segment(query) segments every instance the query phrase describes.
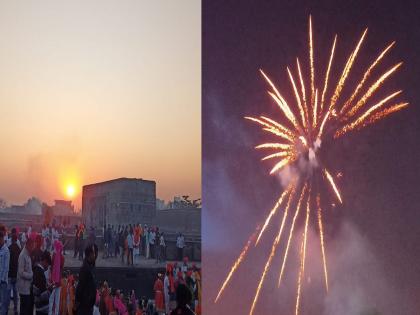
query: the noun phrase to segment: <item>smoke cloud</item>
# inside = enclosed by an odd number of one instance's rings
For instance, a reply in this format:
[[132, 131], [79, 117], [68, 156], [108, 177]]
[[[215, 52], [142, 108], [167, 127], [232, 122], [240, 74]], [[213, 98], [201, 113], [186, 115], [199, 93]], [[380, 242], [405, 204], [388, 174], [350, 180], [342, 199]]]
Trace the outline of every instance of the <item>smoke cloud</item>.
[[345, 315], [370, 315], [381, 314], [383, 315], [402, 314], [401, 298], [386, 275], [384, 271], [382, 262], [378, 260], [372, 247], [367, 238], [360, 234], [357, 228], [349, 222], [342, 223], [342, 225], [337, 236], [329, 242], [332, 244], [328, 248], [328, 258], [330, 266], [330, 293], [325, 297], [324, 310], [323, 315], [334, 315], [338, 314]]
[[[280, 214], [272, 219], [271, 224], [257, 249], [252, 246], [246, 259], [240, 266], [220, 301], [215, 305], [213, 301], [221, 284], [256, 224], [262, 220], [266, 211], [255, 212], [248, 197], [241, 195], [234, 179], [230, 177], [222, 160], [204, 162], [204, 193], [205, 199], [203, 211], [203, 267], [208, 275], [204, 280], [204, 309], [208, 310], [209, 314], [224, 313], [246, 314], [249, 310], [255, 290], [265, 264], [278, 225]], [[362, 234], [354, 224], [347, 220], [341, 223], [334, 233], [326, 233], [326, 251], [329, 275], [329, 293], [325, 292], [324, 277], [317, 224], [314, 214], [311, 218], [308, 234], [307, 256], [301, 308], [302, 314], [343, 315], [379, 315], [412, 314], [408, 305], [401, 305], [401, 297], [385, 273], [383, 263], [377, 257], [368, 237]], [[298, 251], [303, 229], [303, 221], [299, 221], [296, 228], [288, 259], [282, 288], [277, 289], [277, 281], [287, 235], [290, 225], [286, 225], [282, 240], [263, 287], [255, 313], [266, 314], [277, 312], [290, 312], [294, 310], [297, 276], [299, 269]], [[300, 170], [302, 165], [285, 168], [279, 177], [283, 186]]]

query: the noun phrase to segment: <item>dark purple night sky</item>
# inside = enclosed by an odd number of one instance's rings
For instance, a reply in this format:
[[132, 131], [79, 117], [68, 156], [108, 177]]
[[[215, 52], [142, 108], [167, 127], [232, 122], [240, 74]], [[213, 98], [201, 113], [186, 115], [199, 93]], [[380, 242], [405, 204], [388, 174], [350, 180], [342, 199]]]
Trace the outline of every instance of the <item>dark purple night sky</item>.
[[[411, 102], [408, 108], [362, 130], [347, 135], [336, 141], [326, 141], [323, 145], [323, 161], [334, 172], [342, 171], [343, 175], [339, 182], [344, 204], [333, 209], [326, 209], [326, 241], [331, 273], [331, 292], [327, 297], [323, 291], [317, 240], [314, 235], [306, 262], [313, 267], [312, 281], [304, 285], [302, 314], [358, 314], [375, 309], [382, 314], [412, 315], [420, 313], [420, 166], [420, 104], [418, 80], [420, 76], [420, 5], [381, 1], [346, 1], [339, 4], [335, 1], [203, 1], [203, 97], [202, 101], [203, 151], [203, 290], [205, 314], [246, 314], [270, 249], [275, 227], [266, 233], [264, 245], [252, 252], [237, 274], [218, 305], [212, 303], [219, 287], [248, 237], [273, 205], [282, 188], [277, 178], [269, 175], [271, 162], [259, 162], [263, 152], [256, 152], [253, 147], [271, 137], [259, 131], [259, 127], [243, 119], [245, 115], [271, 114], [277, 118], [281, 115], [265, 91], [269, 88], [257, 71], [260, 67], [269, 74], [283, 95], [292, 103], [294, 99], [286, 71], [288, 64], [294, 69], [297, 55], [308, 74], [308, 15], [312, 14], [314, 34], [315, 63], [318, 80], [323, 79], [334, 34], [338, 34], [335, 64], [331, 73], [339, 74], [365, 27], [370, 28], [346, 85], [353, 89], [365, 69], [391, 41], [396, 40], [396, 45], [370, 78], [375, 79], [398, 61], [404, 61], [403, 67], [387, 81], [377, 95], [383, 97], [398, 89], [403, 89], [403, 95], [398, 99]], [[284, 288], [276, 289], [280, 257], [275, 258], [255, 314], [290, 313], [294, 310], [296, 285], [296, 262], [291, 254]]]

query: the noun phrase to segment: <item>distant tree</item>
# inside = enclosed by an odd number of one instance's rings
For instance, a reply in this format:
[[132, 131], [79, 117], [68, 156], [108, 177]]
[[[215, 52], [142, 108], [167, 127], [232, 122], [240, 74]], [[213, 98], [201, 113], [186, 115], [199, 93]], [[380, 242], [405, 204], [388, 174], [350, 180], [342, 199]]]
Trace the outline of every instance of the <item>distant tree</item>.
[[3, 209], [7, 207], [7, 202], [2, 198], [0, 198], [0, 209]]
[[188, 195], [182, 196], [183, 200], [181, 202], [183, 207], [190, 208], [197, 208], [201, 207], [201, 198], [196, 199], [192, 200], [190, 200]]
[[173, 201], [168, 202], [167, 208], [170, 209], [176, 209], [195, 208], [200, 208], [201, 206], [201, 198], [190, 200], [190, 196], [186, 195], [185, 195], [181, 198], [175, 197]]
[[193, 200], [193, 201], [192, 203], [194, 208], [200, 208], [202, 204], [201, 199], [202, 198], [200, 198]]
[[188, 195], [184, 195], [182, 196], [183, 200], [181, 201], [184, 205], [188, 205], [191, 204], [191, 200], [190, 202], [189, 197]]

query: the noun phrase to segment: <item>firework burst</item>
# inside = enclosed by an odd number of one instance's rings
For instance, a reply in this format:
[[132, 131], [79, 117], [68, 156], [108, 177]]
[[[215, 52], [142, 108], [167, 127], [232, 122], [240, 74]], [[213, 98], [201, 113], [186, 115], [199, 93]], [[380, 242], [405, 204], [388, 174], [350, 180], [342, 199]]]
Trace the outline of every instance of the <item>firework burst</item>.
[[296, 162], [304, 160], [310, 166], [304, 171], [300, 170], [280, 196], [267, 216], [261, 229], [257, 229], [246, 244], [221, 287], [215, 300], [217, 302], [253, 243], [256, 247], [262, 239], [263, 234], [280, 207], [285, 207], [278, 234], [273, 242], [271, 251], [264, 268], [251, 305], [249, 314], [253, 315], [267, 273], [278, 248], [289, 212], [295, 206], [279, 272], [278, 286], [280, 286], [286, 265], [289, 249], [294, 233], [295, 225], [300, 213], [305, 212], [305, 222], [300, 245], [300, 266], [298, 275], [295, 314], [299, 314], [300, 303], [303, 289], [302, 280], [304, 276], [308, 227], [313, 206], [316, 210], [316, 218], [319, 234], [326, 291], [328, 292], [328, 274], [321, 206], [321, 193], [314, 183], [316, 177], [321, 178], [330, 188], [332, 198], [342, 203], [342, 198], [334, 176], [323, 166], [318, 155], [323, 139], [330, 136], [335, 140], [350, 131], [358, 130], [406, 107], [409, 103], [403, 102], [389, 103], [400, 95], [401, 91], [394, 92], [371, 105], [371, 97], [378, 91], [385, 81], [401, 67], [401, 62], [393, 66], [367, 87], [367, 83], [373, 71], [395, 44], [394, 41], [384, 49], [367, 69], [356, 87], [347, 99], [343, 99], [342, 93], [347, 79], [357, 59], [358, 54], [367, 35], [367, 28], [362, 34], [354, 49], [348, 58], [335, 87], [329, 91], [330, 75], [334, 65], [334, 56], [337, 44], [337, 34], [334, 38], [324, 77], [320, 80], [322, 86], [317, 86], [314, 62], [314, 46], [311, 17], [309, 17], [309, 36], [308, 40], [309, 52], [309, 87], [305, 86], [304, 78], [300, 62], [296, 59], [297, 74], [295, 76], [288, 66], [287, 71], [295, 99], [293, 106], [288, 103], [264, 71], [259, 71], [272, 89], [268, 93], [284, 116], [281, 122], [265, 116], [245, 118], [262, 126], [263, 130], [276, 137], [277, 141], [260, 144], [254, 148], [272, 151], [261, 160], [275, 161], [269, 174], [277, 174], [287, 167], [293, 167]]

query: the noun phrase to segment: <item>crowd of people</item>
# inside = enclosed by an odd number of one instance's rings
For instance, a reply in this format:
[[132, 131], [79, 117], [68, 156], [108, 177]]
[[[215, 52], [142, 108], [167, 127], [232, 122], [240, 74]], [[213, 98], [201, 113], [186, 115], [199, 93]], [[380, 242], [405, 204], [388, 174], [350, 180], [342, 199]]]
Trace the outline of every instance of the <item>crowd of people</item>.
[[[98, 285], [95, 280], [94, 272], [95, 264], [98, 254], [94, 230], [87, 233], [83, 224], [76, 227], [75, 253], [83, 262], [78, 274], [73, 274], [64, 268], [66, 238], [55, 227], [44, 226], [38, 234], [29, 226], [24, 233], [15, 228], [8, 230], [0, 224], [0, 315], [4, 315], [13, 309], [13, 314], [30, 315], [57, 314], [72, 315], [82, 314], [109, 315], [201, 314], [201, 274], [199, 268], [189, 262], [185, 256], [182, 263], [167, 264], [165, 275], [159, 273], [153, 287], [154, 299], [143, 297], [137, 298], [134, 290], [125, 296], [121, 290], [111, 287], [106, 281]], [[149, 228], [138, 224], [134, 226], [119, 226], [116, 230], [111, 226], [104, 228], [104, 239], [105, 243], [104, 258], [117, 257], [126, 258], [127, 263], [133, 265], [136, 261], [136, 257], [142, 253], [145, 257], [163, 261], [165, 256], [165, 243], [164, 234], [159, 232], [158, 228]], [[177, 238], [178, 255], [182, 255], [182, 250], [185, 245], [184, 237], [180, 233]]]
[[[163, 232], [159, 231], [159, 227], [154, 226], [150, 227], [138, 223], [134, 225], [120, 225], [116, 226], [108, 224], [103, 227], [103, 236], [104, 248], [103, 259], [114, 258], [121, 258], [121, 262], [130, 265], [137, 265], [141, 255], [148, 259], [155, 259], [157, 263], [166, 261], [166, 247], [165, 236]], [[87, 243], [95, 243], [96, 239], [96, 231], [92, 226], [87, 232], [85, 226], [82, 224], [75, 227], [74, 254], [74, 258], [78, 257], [80, 261], [83, 260], [83, 249]], [[185, 239], [182, 233], [178, 233], [176, 244], [178, 252], [178, 260], [182, 261], [185, 244]]]
[[69, 313], [64, 308], [67, 302], [71, 305], [76, 303], [75, 295], [77, 288], [77, 279], [72, 275], [64, 270], [64, 248], [56, 229], [44, 227], [40, 233], [34, 232], [30, 226], [25, 232], [19, 233], [18, 229], [13, 228], [9, 231], [1, 224], [0, 229], [0, 315], [8, 314], [9, 308], [13, 302], [13, 314], [33, 315], [34, 311], [37, 315], [48, 314], [77, 314], [72, 306]]
[[154, 293], [154, 299], [148, 299], [144, 296], [138, 299], [133, 289], [128, 295], [124, 295], [121, 290], [110, 288], [107, 282], [103, 282], [98, 290], [94, 311], [95, 315], [138, 315], [188, 315], [201, 314], [201, 273], [199, 269], [188, 263], [188, 259], [185, 259], [183, 263], [179, 265], [176, 263], [167, 265], [165, 274], [158, 273], [153, 287]]

